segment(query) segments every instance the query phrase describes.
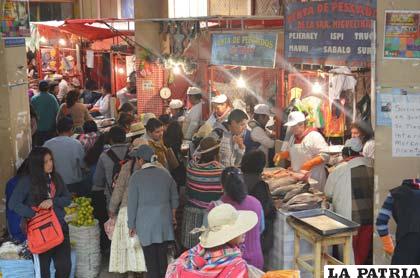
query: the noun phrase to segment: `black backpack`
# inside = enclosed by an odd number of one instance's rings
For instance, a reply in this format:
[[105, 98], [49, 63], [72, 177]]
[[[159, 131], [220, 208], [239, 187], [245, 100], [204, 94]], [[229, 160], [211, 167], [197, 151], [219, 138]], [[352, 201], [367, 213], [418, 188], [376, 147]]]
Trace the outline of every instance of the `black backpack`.
[[129, 151], [127, 148], [126, 154], [125, 154], [123, 159], [119, 159], [119, 158], [116, 154], [112, 149], [109, 149], [106, 153], [107, 155], [114, 163], [112, 174], [112, 181], [109, 189], [112, 194], [113, 190], [113, 189], [118, 178], [122, 166], [127, 162], [129, 158], [128, 155]]

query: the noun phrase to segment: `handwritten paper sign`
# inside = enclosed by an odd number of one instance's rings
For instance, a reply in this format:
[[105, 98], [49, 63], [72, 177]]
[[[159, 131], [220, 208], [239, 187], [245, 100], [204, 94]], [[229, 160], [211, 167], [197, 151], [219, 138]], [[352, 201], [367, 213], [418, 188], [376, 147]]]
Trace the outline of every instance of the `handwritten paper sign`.
[[402, 95], [394, 96], [392, 106], [392, 152], [394, 157], [420, 157], [420, 95], [409, 94], [407, 95]]

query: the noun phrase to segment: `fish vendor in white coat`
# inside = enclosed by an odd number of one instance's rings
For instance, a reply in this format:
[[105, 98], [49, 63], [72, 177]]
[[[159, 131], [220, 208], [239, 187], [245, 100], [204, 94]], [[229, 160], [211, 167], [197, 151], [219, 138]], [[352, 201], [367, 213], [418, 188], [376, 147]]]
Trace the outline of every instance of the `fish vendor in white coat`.
[[325, 164], [330, 159], [328, 154], [321, 153], [321, 150], [327, 148], [328, 146], [323, 136], [314, 128], [308, 127], [306, 123], [306, 117], [302, 112], [294, 111], [289, 114], [287, 123], [284, 125], [290, 127], [293, 134], [290, 139], [284, 151], [277, 153], [273, 160], [277, 166], [282, 159], [287, 159], [291, 161], [291, 167], [294, 172], [307, 171], [311, 172], [310, 177], [318, 181], [318, 183], [315, 187], [320, 190], [323, 191], [326, 180], [326, 174]]

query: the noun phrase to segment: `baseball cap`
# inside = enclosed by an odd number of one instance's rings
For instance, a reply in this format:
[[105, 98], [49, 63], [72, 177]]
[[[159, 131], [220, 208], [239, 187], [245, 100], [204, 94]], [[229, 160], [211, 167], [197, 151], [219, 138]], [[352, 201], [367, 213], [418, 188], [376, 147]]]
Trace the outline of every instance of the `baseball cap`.
[[172, 109], [178, 109], [183, 107], [183, 105], [184, 105], [182, 100], [178, 99], [172, 99], [169, 104], [169, 107]]
[[257, 114], [265, 115], [269, 116], [272, 115], [271, 110], [269, 106], [265, 104], [256, 104], [258, 105], [254, 106], [254, 113]]
[[140, 145], [140, 146], [129, 153], [129, 156], [133, 158], [141, 158], [146, 161], [150, 162], [153, 156], [155, 155], [154, 151], [150, 146], [146, 145]]
[[201, 96], [202, 92], [201, 89], [196, 87], [189, 87], [187, 91], [187, 95], [198, 95], [200, 94]]
[[211, 102], [217, 104], [221, 104], [225, 103], [228, 99], [226, 95], [225, 94], [221, 94], [216, 96], [211, 99]]
[[283, 125], [287, 126], [291, 126], [289, 127], [295, 126], [298, 124], [306, 121], [306, 117], [305, 116], [302, 112], [298, 111], [294, 111], [290, 113], [288, 117], [288, 121]]
[[361, 152], [363, 148], [363, 145], [360, 139], [358, 138], [351, 138], [346, 141], [344, 147], [346, 147], [350, 148], [355, 152]]

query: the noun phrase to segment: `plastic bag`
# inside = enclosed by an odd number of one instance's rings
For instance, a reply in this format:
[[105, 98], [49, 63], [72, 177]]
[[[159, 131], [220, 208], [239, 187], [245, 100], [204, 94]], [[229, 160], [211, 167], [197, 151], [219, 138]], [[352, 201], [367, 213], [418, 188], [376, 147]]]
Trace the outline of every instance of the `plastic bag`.
[[259, 269], [251, 265], [247, 265], [248, 271], [248, 277], [251, 278], [261, 278], [265, 273]]
[[140, 242], [137, 235], [136, 235], [132, 237], [130, 237], [128, 238], [127, 243], [127, 248], [140, 248], [141, 246], [140, 247]]
[[104, 224], [105, 233], [106, 233], [109, 240], [112, 240], [113, 234], [115, 228], [115, 224], [116, 224], [115, 218], [109, 218]]

